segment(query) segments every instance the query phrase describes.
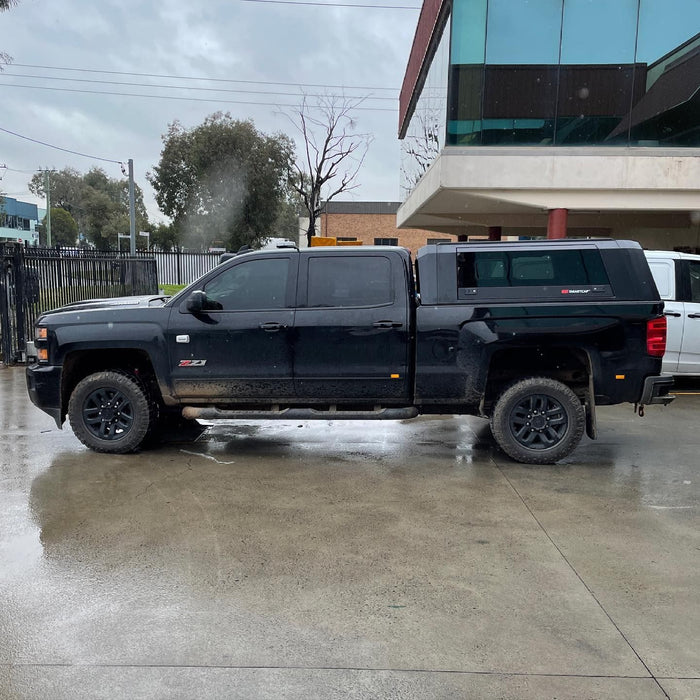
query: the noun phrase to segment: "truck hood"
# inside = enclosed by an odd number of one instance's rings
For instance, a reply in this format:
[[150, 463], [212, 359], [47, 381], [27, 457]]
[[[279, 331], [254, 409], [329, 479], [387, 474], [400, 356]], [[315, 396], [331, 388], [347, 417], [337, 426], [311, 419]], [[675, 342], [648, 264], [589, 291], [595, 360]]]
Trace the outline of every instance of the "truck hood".
[[85, 300], [71, 303], [61, 307], [44, 312], [42, 316], [56, 313], [72, 311], [107, 309], [118, 307], [141, 307], [146, 308], [163, 306], [170, 297], [169, 296], [147, 295], [141, 296], [133, 296]]

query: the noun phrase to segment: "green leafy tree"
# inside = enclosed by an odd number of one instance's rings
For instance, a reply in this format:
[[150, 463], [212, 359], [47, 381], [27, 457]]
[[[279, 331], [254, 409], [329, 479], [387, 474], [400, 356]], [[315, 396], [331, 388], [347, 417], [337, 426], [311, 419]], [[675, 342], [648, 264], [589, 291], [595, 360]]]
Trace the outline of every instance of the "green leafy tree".
[[[65, 209], [57, 207], [51, 207], [51, 233], [52, 245], [57, 245], [70, 247], [76, 245], [78, 236], [78, 226], [71, 214]], [[46, 245], [47, 241], [46, 218], [45, 216], [38, 228], [40, 245]]]
[[298, 196], [292, 188], [288, 188], [284, 201], [280, 205], [272, 236], [298, 242], [299, 236], [299, 218], [303, 213], [303, 206]]
[[164, 251], [170, 251], [177, 247], [179, 243], [179, 239], [175, 226], [171, 224], [160, 223], [151, 227], [150, 241], [151, 246]]
[[197, 127], [186, 129], [177, 121], [172, 123], [163, 137], [163, 147], [159, 163], [148, 177], [156, 193], [156, 200], [162, 212], [171, 218], [181, 245], [202, 249], [220, 240], [232, 251], [245, 244], [254, 247], [264, 239], [274, 235], [279, 213], [286, 201], [287, 173], [293, 156], [293, 144], [287, 136], [280, 134], [268, 136], [258, 131], [251, 120], [242, 121], [233, 119], [230, 115], [219, 112], [209, 116]]
[[[71, 168], [49, 173], [49, 182], [52, 211], [54, 206], [65, 210], [70, 213], [76, 222], [80, 236], [100, 250], [118, 249], [118, 233], [130, 233], [128, 180], [109, 178], [101, 168], [93, 168], [85, 175]], [[141, 190], [135, 184], [135, 218], [137, 231], [149, 229], [149, 224]], [[37, 196], [46, 197], [46, 177], [44, 173], [36, 173], [29, 182], [29, 190]]]

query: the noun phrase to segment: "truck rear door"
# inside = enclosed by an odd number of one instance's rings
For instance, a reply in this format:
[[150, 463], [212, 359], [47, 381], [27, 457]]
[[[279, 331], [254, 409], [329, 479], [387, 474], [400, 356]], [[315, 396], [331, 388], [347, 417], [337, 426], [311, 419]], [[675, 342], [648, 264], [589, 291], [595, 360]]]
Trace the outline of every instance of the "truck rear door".
[[354, 253], [347, 250], [310, 252], [302, 257], [299, 274], [298, 303], [295, 319], [294, 376], [296, 394], [299, 399], [332, 403], [363, 402], [403, 403], [409, 396], [410, 309], [405, 269], [400, 256], [387, 251], [366, 251]]

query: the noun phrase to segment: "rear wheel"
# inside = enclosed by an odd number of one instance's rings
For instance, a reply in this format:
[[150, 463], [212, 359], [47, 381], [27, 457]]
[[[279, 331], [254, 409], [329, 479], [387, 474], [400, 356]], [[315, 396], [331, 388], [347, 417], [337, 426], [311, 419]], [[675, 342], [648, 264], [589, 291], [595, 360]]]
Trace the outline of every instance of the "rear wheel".
[[86, 377], [77, 384], [71, 396], [68, 407], [68, 415], [71, 426], [76, 436], [86, 446], [98, 452], [121, 454], [133, 451], [140, 446], [150, 427], [153, 411], [147, 392], [139, 380], [132, 375], [118, 371], [111, 370], [97, 372]]
[[491, 418], [492, 432], [501, 449], [516, 461], [532, 464], [551, 464], [563, 458], [572, 452], [581, 440], [585, 427], [585, 410], [580, 400], [570, 388], [561, 382], [545, 377], [531, 377], [514, 383], [502, 393], [496, 403]]

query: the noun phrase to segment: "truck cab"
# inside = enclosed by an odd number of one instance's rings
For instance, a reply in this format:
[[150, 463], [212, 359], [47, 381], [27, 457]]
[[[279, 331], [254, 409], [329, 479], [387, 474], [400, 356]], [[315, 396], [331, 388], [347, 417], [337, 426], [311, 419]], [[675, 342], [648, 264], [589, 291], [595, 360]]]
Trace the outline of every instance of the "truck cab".
[[335, 248], [312, 248], [302, 251], [290, 248], [273, 249], [241, 254], [222, 264], [175, 299], [166, 333], [171, 370], [173, 399], [188, 404], [290, 404], [302, 401], [308, 404], [339, 404], [360, 403], [404, 404], [410, 400], [410, 370], [412, 295], [406, 292], [412, 285], [409, 252], [402, 248], [377, 246], [350, 250]]

